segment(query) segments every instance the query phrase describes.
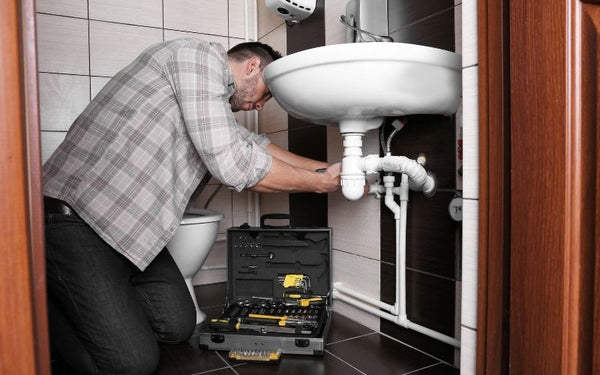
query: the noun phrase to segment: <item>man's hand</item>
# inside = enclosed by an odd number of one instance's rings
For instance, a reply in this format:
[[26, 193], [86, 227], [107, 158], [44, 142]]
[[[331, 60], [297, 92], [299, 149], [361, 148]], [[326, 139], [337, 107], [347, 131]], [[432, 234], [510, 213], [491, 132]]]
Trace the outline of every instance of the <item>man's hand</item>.
[[331, 165], [327, 167], [323, 173], [324, 181], [323, 179], [323, 184], [322, 192], [331, 192], [339, 189], [340, 185], [341, 163], [339, 162]]

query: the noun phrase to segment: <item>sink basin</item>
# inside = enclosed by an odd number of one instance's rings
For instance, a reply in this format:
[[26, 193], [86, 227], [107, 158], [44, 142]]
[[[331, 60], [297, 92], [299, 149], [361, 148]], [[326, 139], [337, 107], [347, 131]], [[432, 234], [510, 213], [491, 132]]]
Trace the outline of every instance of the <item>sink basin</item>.
[[351, 43], [325, 46], [306, 50], [283, 57], [268, 65], [264, 72], [265, 81], [276, 101], [293, 116], [314, 123], [328, 125], [339, 125], [342, 133], [366, 131], [380, 126], [384, 117], [414, 114], [435, 114], [450, 115], [456, 112], [461, 98], [461, 57], [454, 53], [439, 49], [406, 43]]

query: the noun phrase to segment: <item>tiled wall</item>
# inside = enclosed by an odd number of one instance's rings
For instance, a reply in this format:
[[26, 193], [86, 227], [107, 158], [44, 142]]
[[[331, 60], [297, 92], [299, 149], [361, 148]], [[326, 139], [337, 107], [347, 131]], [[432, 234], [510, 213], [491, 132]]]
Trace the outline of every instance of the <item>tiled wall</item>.
[[462, 273], [461, 355], [461, 374], [468, 375], [473, 375], [477, 372], [475, 367], [477, 332], [477, 297], [478, 243], [479, 165], [478, 120], [478, 70], [477, 29], [477, 0], [457, 0], [457, 15], [461, 20], [461, 35], [463, 74], [463, 96], [462, 111], [463, 143], [463, 228]]
[[[408, 116], [408, 123], [394, 139], [391, 146], [392, 154], [405, 156], [414, 159], [423, 153], [427, 159], [425, 167], [436, 176], [437, 192], [433, 197], [425, 197], [421, 192], [410, 192], [409, 197], [407, 219], [406, 280], [406, 298], [408, 319], [449, 336], [458, 336], [460, 323], [460, 286], [461, 222], [454, 221], [449, 214], [448, 208], [451, 200], [461, 195], [457, 166], [458, 144], [456, 137], [461, 124], [456, 122], [456, 116], [422, 115]], [[458, 52], [455, 41], [457, 32], [455, 19], [456, 7], [454, 0], [437, 0], [433, 1], [389, 1], [389, 32], [395, 42], [411, 43]], [[382, 205], [381, 219], [382, 285], [382, 299], [390, 304], [395, 301], [396, 242], [393, 216], [389, 210]], [[386, 320], [382, 320], [380, 330], [448, 362], [458, 365], [458, 354], [453, 347], [412, 331], [400, 327]]]
[[[278, 104], [275, 100], [269, 100], [265, 105], [263, 109], [258, 115], [259, 132], [267, 134], [273, 143], [285, 149], [288, 149], [288, 114]], [[287, 53], [287, 38], [286, 25], [283, 18], [277, 16], [264, 6], [264, 1], [258, 1], [258, 37], [259, 41], [270, 45], [284, 55]], [[275, 194], [260, 194], [260, 208], [261, 214], [276, 213], [289, 213], [290, 209], [289, 202], [289, 194], [285, 193], [279, 193]], [[276, 222], [273, 224], [285, 224]]]
[[[43, 162], [47, 159], [63, 139], [71, 123], [114, 74], [136, 57], [143, 49], [157, 42], [183, 37], [195, 37], [223, 44], [226, 49], [245, 40], [244, 0], [128, 0], [37, 0], [37, 29]], [[239, 193], [221, 187], [209, 207], [226, 215], [219, 230], [223, 234], [227, 227], [248, 222], [247, 206], [248, 192]], [[194, 279], [195, 283], [226, 281], [226, 271], [221, 269], [201, 272]], [[206, 263], [210, 266], [225, 264], [225, 241], [216, 244]], [[218, 186], [213, 180], [196, 202], [196, 206], [203, 206], [207, 198]], [[249, 0], [248, 30], [251, 38], [254, 29], [252, 13], [254, 1]], [[239, 112], [236, 116], [241, 124], [252, 123], [255, 117]], [[270, 29], [270, 23], [263, 21], [258, 30]]]

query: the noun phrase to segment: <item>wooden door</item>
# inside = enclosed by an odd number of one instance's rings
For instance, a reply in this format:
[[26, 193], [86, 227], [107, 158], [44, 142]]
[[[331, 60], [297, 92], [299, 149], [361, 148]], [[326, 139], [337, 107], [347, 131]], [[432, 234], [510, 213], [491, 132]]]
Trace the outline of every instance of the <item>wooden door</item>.
[[0, 171], [0, 290], [0, 374], [50, 374], [46, 312], [42, 200], [41, 194], [40, 149], [38, 118], [37, 83], [35, 44], [34, 0], [0, 0], [0, 55], [2, 59], [0, 66]]

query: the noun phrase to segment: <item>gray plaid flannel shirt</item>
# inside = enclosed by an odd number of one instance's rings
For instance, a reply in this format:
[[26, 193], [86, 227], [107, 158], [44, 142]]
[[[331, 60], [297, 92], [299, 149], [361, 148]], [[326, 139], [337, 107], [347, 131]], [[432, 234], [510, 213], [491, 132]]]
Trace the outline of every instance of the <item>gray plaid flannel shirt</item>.
[[43, 167], [43, 195], [64, 200], [111, 246], [143, 271], [165, 245], [177, 229], [189, 199], [207, 170], [218, 180], [239, 191], [255, 185], [268, 173], [273, 159], [264, 149], [270, 143], [266, 137], [254, 134], [238, 124], [231, 110], [229, 99], [235, 88], [226, 52], [220, 45], [192, 39], [180, 39], [151, 46], [110, 81], [73, 123], [64, 140]]

